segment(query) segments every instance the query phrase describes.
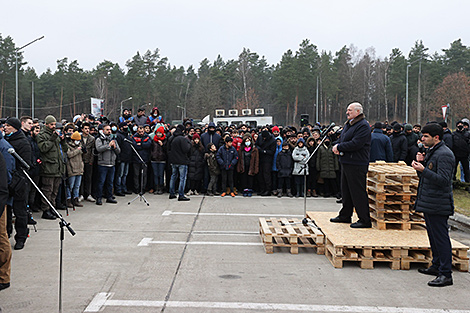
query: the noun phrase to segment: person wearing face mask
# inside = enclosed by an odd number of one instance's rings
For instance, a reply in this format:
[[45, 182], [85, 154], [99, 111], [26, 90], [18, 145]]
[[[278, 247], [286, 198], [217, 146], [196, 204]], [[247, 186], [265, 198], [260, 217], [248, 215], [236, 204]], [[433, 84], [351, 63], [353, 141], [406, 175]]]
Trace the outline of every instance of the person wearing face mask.
[[78, 131], [75, 131], [67, 142], [68, 149], [67, 150], [67, 179], [66, 198], [66, 203], [67, 207], [72, 208], [73, 206], [78, 207], [83, 207], [83, 205], [79, 203], [78, 199], [82, 176], [84, 171], [84, 165], [82, 157], [83, 151], [81, 140], [81, 136]]
[[132, 161], [132, 156], [133, 152], [129, 142], [126, 139], [130, 141], [129, 132], [129, 127], [127, 122], [121, 122], [119, 125], [119, 129], [117, 133], [116, 140], [118, 144], [121, 149], [121, 153], [118, 155], [116, 169], [115, 194], [117, 196], [123, 196], [127, 194], [133, 194], [127, 188], [127, 178], [129, 170], [129, 167]]
[[118, 127], [116, 123], [115, 122], [111, 122], [113, 123], [110, 123], [111, 129], [111, 137], [112, 139], [116, 139], [117, 135]]
[[454, 176], [454, 180], [456, 180], [457, 169], [460, 162], [463, 168], [464, 178], [465, 182], [470, 182], [469, 165], [470, 143], [470, 133], [464, 128], [465, 124], [468, 128], [468, 123], [462, 120], [456, 123], [457, 130], [452, 133], [452, 150], [454, 154], [456, 160], [455, 165]]
[[158, 123], [164, 123], [163, 119], [162, 118], [158, 109], [158, 107], [154, 107], [151, 112], [146, 121], [146, 124], [150, 126], [153, 126], [157, 124]]
[[259, 174], [260, 190], [260, 196], [271, 196], [272, 184], [271, 171], [273, 163], [273, 159], [276, 149], [276, 141], [273, 135], [268, 131], [270, 130], [266, 127], [262, 129], [261, 134], [256, 141], [256, 146], [259, 151], [260, 157], [260, 170]]
[[237, 171], [239, 174], [241, 188], [243, 191], [243, 197], [251, 197], [253, 192], [253, 178], [259, 171], [259, 150], [252, 143], [252, 139], [250, 134], [245, 134], [242, 139], [242, 143], [238, 152], [238, 156]]

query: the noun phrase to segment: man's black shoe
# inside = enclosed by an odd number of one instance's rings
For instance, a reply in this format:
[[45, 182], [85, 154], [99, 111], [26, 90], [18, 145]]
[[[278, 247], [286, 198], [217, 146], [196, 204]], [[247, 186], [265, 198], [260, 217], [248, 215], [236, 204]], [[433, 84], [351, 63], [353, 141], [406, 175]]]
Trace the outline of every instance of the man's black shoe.
[[43, 211], [43, 213], [41, 217], [41, 218], [46, 219], [55, 220], [57, 217], [49, 210], [45, 210], [47, 211]]
[[262, 193], [261, 192], [260, 196], [269, 196], [272, 194], [268, 191], [266, 191]]
[[353, 228], [370, 228], [372, 227], [371, 222], [367, 223], [361, 221], [357, 221], [357, 222], [351, 224], [350, 227]]
[[434, 267], [430, 266], [432, 267], [426, 268], [422, 268], [418, 269], [418, 272], [423, 274], [435, 276], [439, 276], [439, 270]]
[[176, 195], [172, 194], [170, 194], [169, 197], [169, 199], [173, 199], [177, 198]]
[[133, 193], [131, 191], [127, 191], [127, 190], [123, 192], [125, 195], [130, 195]]
[[336, 203], [342, 203], [342, 199], [340, 199], [342, 198], [338, 199], [337, 198]]
[[447, 277], [443, 275], [441, 275], [439, 276], [433, 280], [428, 282], [428, 286], [435, 287], [441, 287], [453, 285], [453, 281], [452, 277]]
[[102, 205], [102, 200], [100, 199], [96, 199], [96, 205]]
[[61, 203], [56, 203], [56, 209], [59, 210], [66, 210], [67, 208], [68, 207]]
[[180, 197], [182, 196], [178, 197], [178, 201], [190, 201], [190, 198], [188, 198], [184, 196]]
[[31, 215], [28, 219], [28, 223], [26, 224], [31, 225], [36, 225], [37, 223], [38, 222], [34, 220], [32, 216]]
[[0, 283], [0, 290], [2, 290], [10, 287], [10, 283]]
[[115, 199], [111, 198], [110, 198], [106, 200], [106, 203], [116, 204], [117, 202]]
[[335, 223], [351, 223], [351, 218], [346, 218], [338, 216], [334, 218], [332, 218], [331, 217], [330, 222]]
[[20, 250], [24, 248], [25, 242], [23, 241], [17, 241], [14, 247], [14, 250]]
[[118, 192], [116, 193], [115, 194], [115, 195], [120, 197], [124, 197], [126, 195], [123, 193]]

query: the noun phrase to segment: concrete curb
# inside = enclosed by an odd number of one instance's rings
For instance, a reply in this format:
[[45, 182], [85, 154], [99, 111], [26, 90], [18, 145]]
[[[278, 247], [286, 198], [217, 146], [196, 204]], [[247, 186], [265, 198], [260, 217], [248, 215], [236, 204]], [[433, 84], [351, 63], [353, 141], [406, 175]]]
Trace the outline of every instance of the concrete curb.
[[455, 212], [453, 216], [450, 216], [450, 218], [451, 220], [459, 223], [465, 225], [465, 226], [470, 228], [470, 217], [468, 217], [462, 214]]

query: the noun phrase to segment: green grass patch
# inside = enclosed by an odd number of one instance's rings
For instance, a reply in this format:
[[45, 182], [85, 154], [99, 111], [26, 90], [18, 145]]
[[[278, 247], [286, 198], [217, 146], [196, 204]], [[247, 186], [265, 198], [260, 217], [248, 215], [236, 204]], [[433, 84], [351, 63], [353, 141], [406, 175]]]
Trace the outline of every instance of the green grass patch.
[[455, 211], [459, 213], [463, 214], [467, 216], [470, 216], [470, 194], [469, 192], [464, 190], [465, 189], [455, 189], [453, 190]]

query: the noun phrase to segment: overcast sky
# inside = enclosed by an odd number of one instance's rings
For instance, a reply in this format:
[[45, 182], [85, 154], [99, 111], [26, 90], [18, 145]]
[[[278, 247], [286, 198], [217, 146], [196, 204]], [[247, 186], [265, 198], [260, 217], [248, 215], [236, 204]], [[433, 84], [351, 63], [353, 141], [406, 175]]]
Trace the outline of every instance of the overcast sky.
[[212, 61], [220, 54], [224, 60], [237, 58], [244, 47], [265, 57], [271, 65], [278, 63], [283, 53], [289, 49], [296, 51], [301, 41], [307, 38], [321, 50], [336, 52], [343, 46], [353, 44], [361, 51], [374, 46], [377, 56], [386, 57], [393, 48], [399, 48], [406, 56], [416, 40], [422, 40], [431, 53], [448, 48], [451, 42], [460, 38], [465, 45], [470, 45], [470, 1], [460, 0], [435, 1], [399, 0], [390, 1], [366, 0], [317, 1], [309, 0], [240, 0], [236, 1], [222, 0], [130, 0], [126, 1], [82, 0], [75, 1], [57, 0], [19, 0], [15, 1], [3, 1], [1, 5], [0, 32], [3, 36], [11, 36], [19, 47], [43, 35], [46, 37], [24, 49], [25, 60], [40, 74], [49, 67], [55, 72], [57, 60], [67, 56], [70, 60], [77, 60], [82, 68], [89, 70], [105, 59], [118, 63], [125, 69], [125, 62], [140, 51], [160, 49], [160, 55], [168, 58], [172, 65], [188, 67], [192, 63], [196, 68], [205, 57]]

